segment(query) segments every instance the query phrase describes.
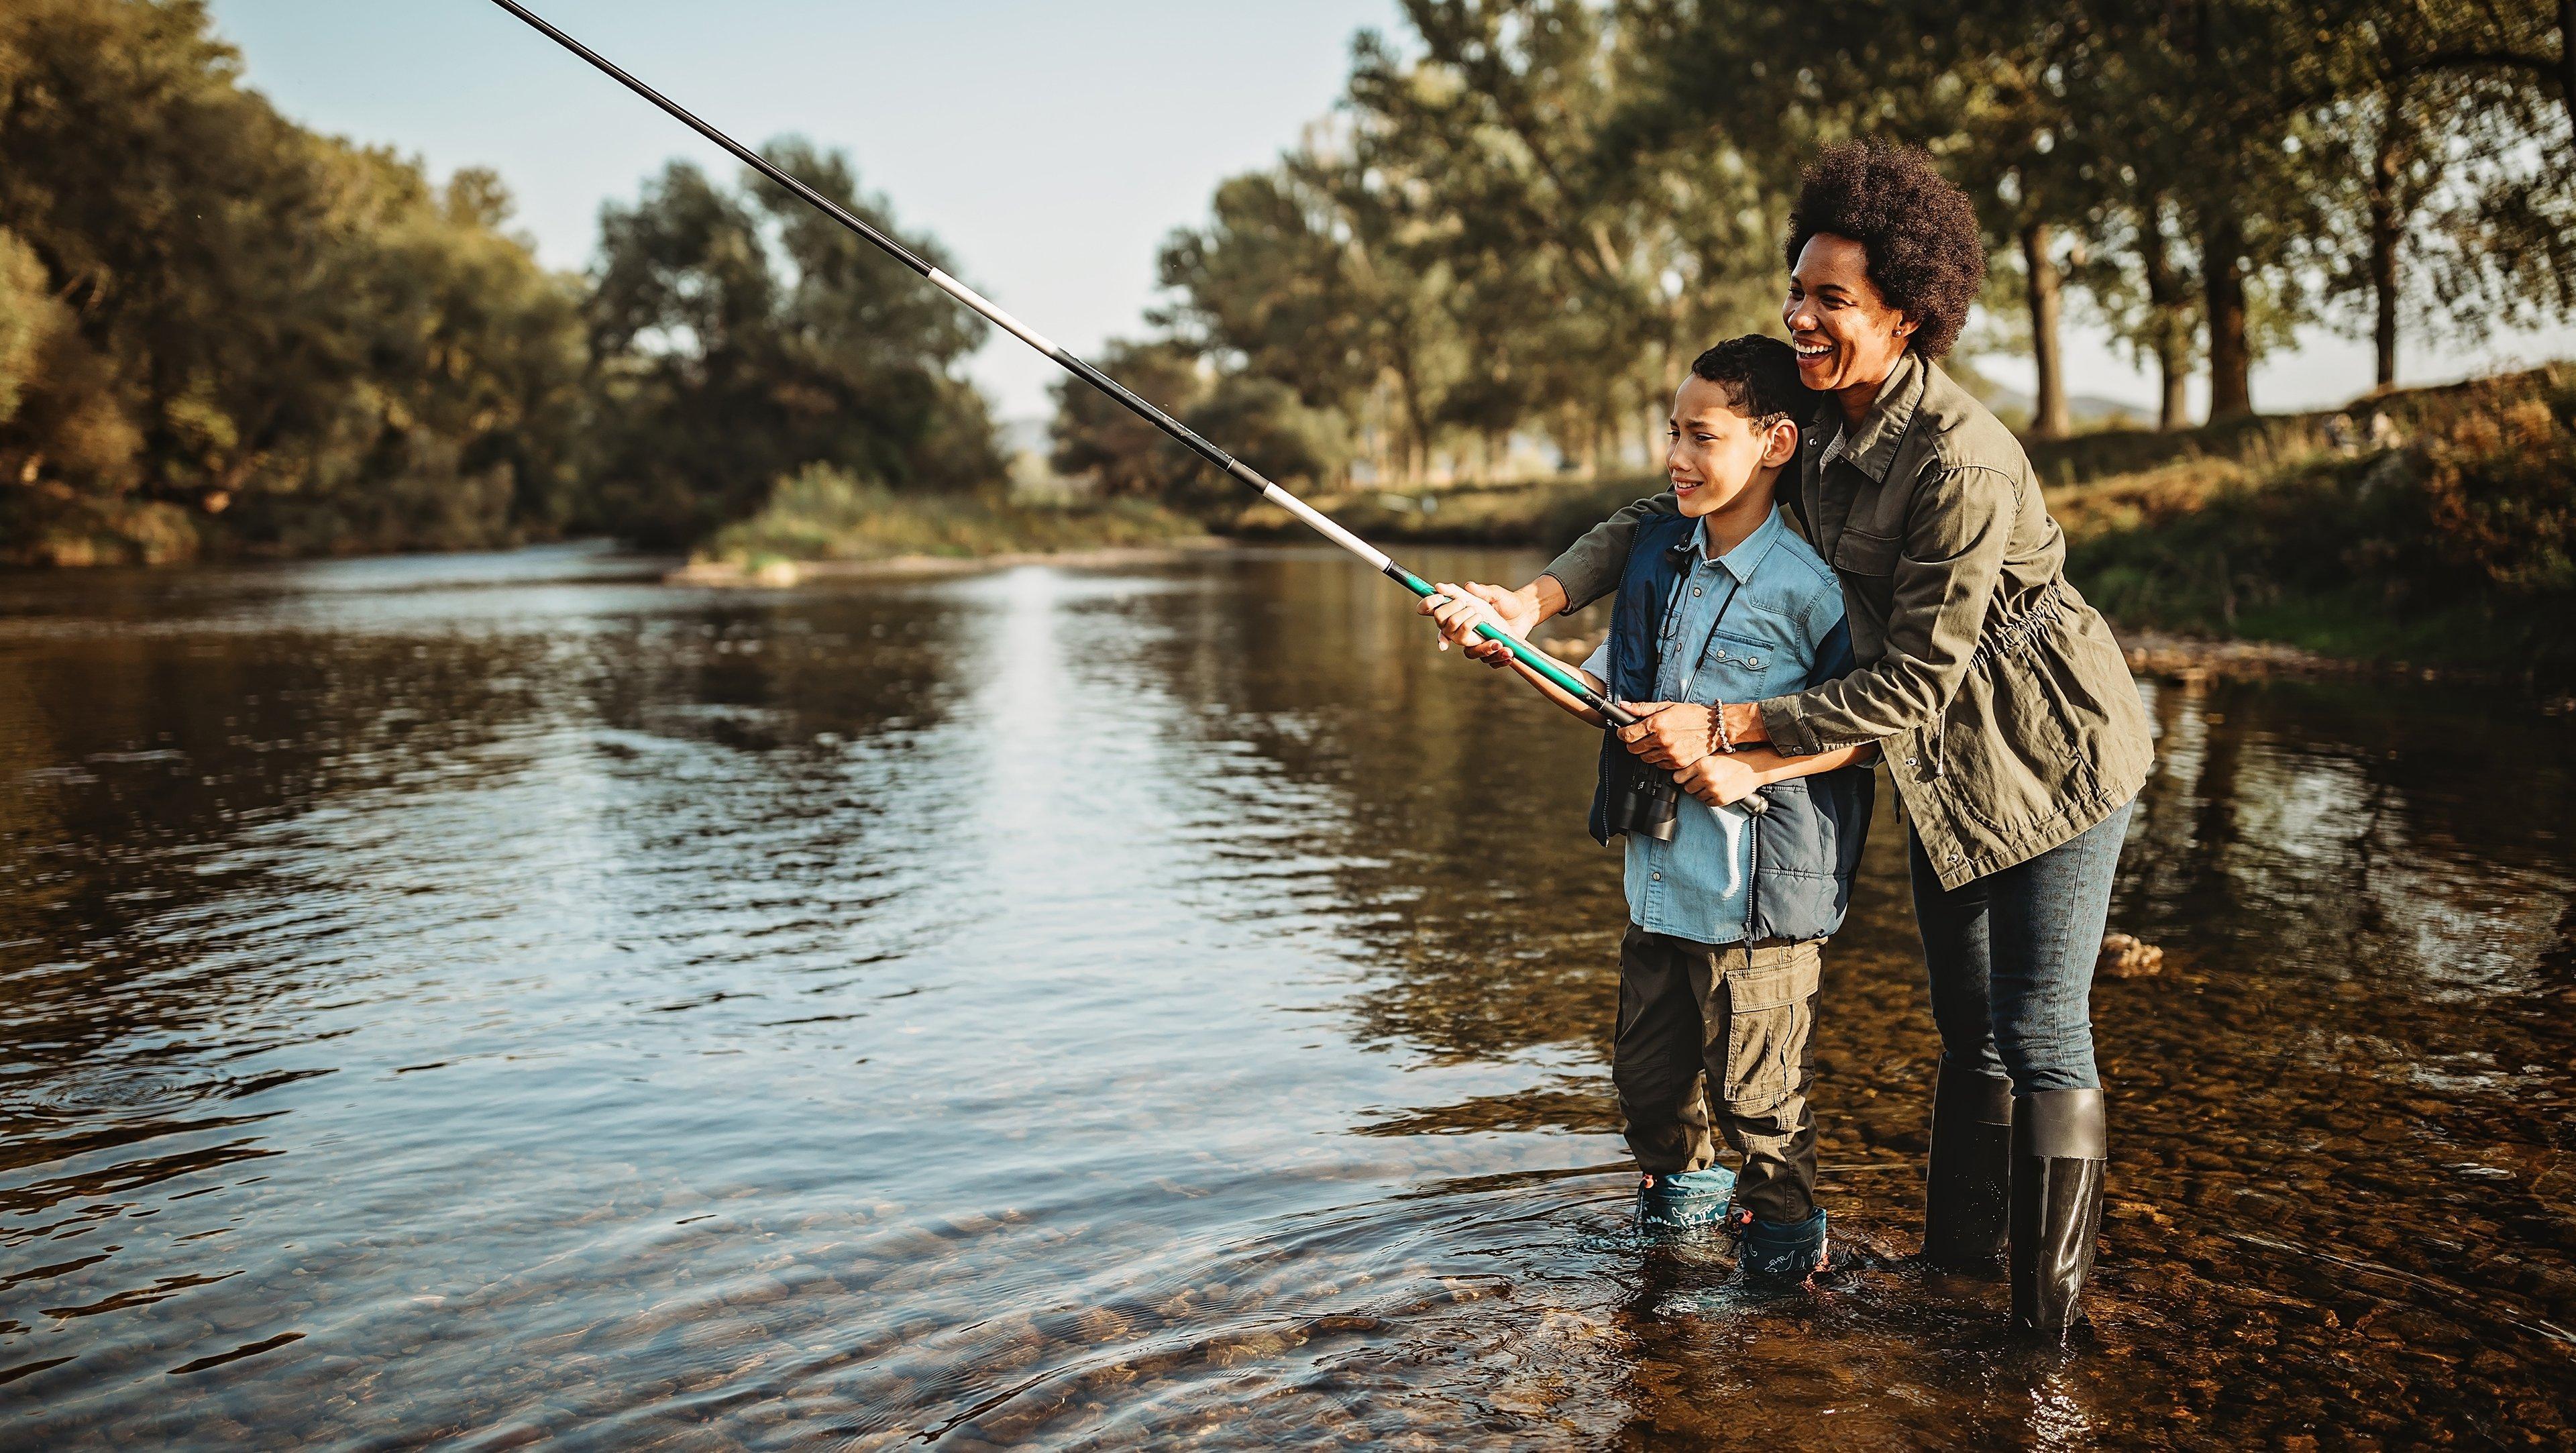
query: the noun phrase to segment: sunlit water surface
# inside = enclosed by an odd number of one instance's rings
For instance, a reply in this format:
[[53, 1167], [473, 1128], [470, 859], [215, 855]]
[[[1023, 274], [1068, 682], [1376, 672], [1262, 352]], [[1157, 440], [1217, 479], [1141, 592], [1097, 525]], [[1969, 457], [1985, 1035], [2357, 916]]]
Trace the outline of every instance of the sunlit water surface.
[[[13, 1447], [1139, 1446], [1607, 1447], [2565, 1442], [2576, 1375], [2574, 733], [2513, 698], [2364, 686], [2148, 687], [2163, 754], [2129, 844], [2114, 922], [2167, 948], [2166, 972], [2097, 992], [2117, 1151], [2091, 1327], [2064, 1355], [2004, 1335], [2001, 1287], [1912, 1266], [1933, 1056], [1893, 813], [1883, 818], [1852, 925], [1830, 950], [1817, 1098], [1840, 1269], [1811, 1291], [1747, 1292], [1714, 1252], [1638, 1246], [1605, 1071], [1621, 911], [1616, 860], [1581, 834], [1595, 741], [1504, 679], [1431, 652], [1399, 593], [1338, 557], [1300, 551], [738, 594], [669, 588], [614, 555], [566, 550], [225, 572], [0, 579], [0, 1423]], [[1452, 554], [1424, 563], [1499, 578], [1533, 561]]]

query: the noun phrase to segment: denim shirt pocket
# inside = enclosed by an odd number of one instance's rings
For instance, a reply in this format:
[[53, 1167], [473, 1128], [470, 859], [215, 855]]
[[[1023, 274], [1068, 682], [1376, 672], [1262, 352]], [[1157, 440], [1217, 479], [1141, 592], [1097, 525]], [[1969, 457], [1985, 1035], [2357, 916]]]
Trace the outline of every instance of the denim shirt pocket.
[[1688, 693], [1698, 703], [1754, 701], [1780, 695], [1804, 685], [1808, 655], [1792, 623], [1760, 612], [1741, 612], [1711, 636]]

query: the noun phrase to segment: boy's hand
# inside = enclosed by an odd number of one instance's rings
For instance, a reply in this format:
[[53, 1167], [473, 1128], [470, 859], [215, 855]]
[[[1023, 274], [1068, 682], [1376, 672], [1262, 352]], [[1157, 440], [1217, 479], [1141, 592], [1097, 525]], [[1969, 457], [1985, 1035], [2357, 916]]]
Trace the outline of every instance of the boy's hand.
[[1423, 599], [1418, 612], [1432, 617], [1442, 633], [1439, 649], [1445, 651], [1452, 643], [1460, 645], [1469, 659], [1480, 659], [1495, 667], [1507, 666], [1514, 657], [1508, 647], [1475, 634], [1478, 624], [1491, 624], [1517, 639], [1525, 636], [1528, 612], [1522, 613], [1519, 622], [1503, 607], [1514, 604], [1513, 593], [1477, 583], [1436, 582], [1437, 595]]
[[1437, 582], [1435, 586], [1436, 594], [1423, 599], [1418, 609], [1432, 618], [1440, 633], [1437, 649], [1446, 652], [1452, 644], [1463, 645], [1483, 639], [1474, 633], [1479, 624], [1494, 623], [1496, 618], [1485, 603], [1451, 582]]
[[1710, 707], [1684, 703], [1641, 703], [1629, 708], [1644, 718], [1634, 725], [1617, 729], [1621, 741], [1646, 764], [1676, 772], [1692, 767], [1709, 755], [1711, 712]]
[[[1492, 622], [1514, 638], [1526, 640], [1528, 633], [1545, 617], [1533, 590], [1511, 591], [1473, 581], [1460, 586], [1441, 584], [1437, 589], [1453, 596], [1462, 590], [1492, 609]], [[1460, 642], [1467, 658], [1481, 661], [1497, 669], [1509, 666], [1514, 658], [1508, 647], [1476, 636]], [[1426, 600], [1421, 611], [1425, 614], [1437, 614]]]
[[1750, 765], [1729, 754], [1714, 753], [1704, 756], [1689, 768], [1675, 773], [1674, 780], [1691, 796], [1713, 807], [1729, 805], [1750, 796], [1763, 785], [1761, 778]]

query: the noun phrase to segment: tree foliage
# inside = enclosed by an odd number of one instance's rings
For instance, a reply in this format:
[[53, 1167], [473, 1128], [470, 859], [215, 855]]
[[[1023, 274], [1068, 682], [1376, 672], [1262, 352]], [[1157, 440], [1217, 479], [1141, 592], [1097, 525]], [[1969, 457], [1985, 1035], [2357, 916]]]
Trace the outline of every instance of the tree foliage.
[[[954, 371], [981, 340], [984, 326], [914, 274], [753, 172], [727, 190], [688, 163], [673, 163], [636, 203], [605, 208], [599, 261], [587, 312], [601, 408], [596, 506], [603, 522], [652, 543], [682, 544], [757, 509], [773, 481], [808, 464], [833, 465], [899, 490], [962, 489], [999, 479], [1002, 469], [982, 400]], [[788, 139], [766, 153], [784, 169], [891, 235], [902, 236], [883, 201], [862, 196], [847, 160]], [[945, 268], [955, 268], [930, 238], [907, 237], [904, 244]]]
[[[984, 408], [955, 370], [980, 335], [950, 302], [763, 182], [728, 190], [676, 166], [632, 205], [609, 208], [595, 277], [549, 272], [508, 228], [510, 201], [495, 175], [470, 168], [435, 184], [412, 159], [303, 130], [241, 84], [238, 56], [212, 34], [202, 0], [7, 0], [0, 4], [0, 558], [68, 561], [185, 556], [206, 543], [283, 552], [478, 546], [585, 529], [676, 543], [750, 511], [778, 477], [810, 462], [845, 466], [904, 489], [988, 484], [1002, 475]], [[780, 159], [844, 202], [872, 213], [844, 160], [790, 143]]]
[[1164, 250], [1159, 368], [1193, 357], [1211, 379], [1268, 378], [1342, 420], [1381, 479], [1492, 472], [1511, 439], [1543, 438], [1596, 471], [1657, 410], [1680, 365], [1716, 335], [1776, 325], [1781, 220], [1800, 165], [1825, 143], [1870, 134], [1925, 147], [1978, 204], [1995, 281], [1980, 339], [2032, 354], [2041, 385], [2034, 432], [2069, 427], [2057, 339], [2061, 315], [2091, 319], [2162, 375], [2165, 426], [2183, 425], [2186, 381], [2206, 374], [2215, 417], [2250, 411], [2252, 364], [2319, 320], [2375, 335], [2387, 384], [2401, 331], [2444, 334], [2569, 317], [2576, 299], [2576, 6], [2541, 0], [2188, 0], [2163, 5], [1977, 0], [1939, 8], [1866, 0], [1794, 6], [1702, 0], [1403, 0], [1406, 35], [1359, 37], [1338, 115], [1271, 167], [1222, 182], [1206, 223], [1178, 232]]

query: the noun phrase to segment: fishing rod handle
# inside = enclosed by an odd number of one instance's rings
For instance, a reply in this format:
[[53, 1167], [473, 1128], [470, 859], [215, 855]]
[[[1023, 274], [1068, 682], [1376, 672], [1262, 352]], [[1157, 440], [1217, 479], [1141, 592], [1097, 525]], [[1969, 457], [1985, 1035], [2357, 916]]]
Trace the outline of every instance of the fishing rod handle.
[[[1479, 622], [1474, 630], [1485, 640], [1503, 645], [1523, 664], [1617, 726], [1634, 725], [1640, 718], [1575, 675], [1548, 654], [1512, 636], [1491, 622]], [[1382, 571], [1422, 599], [1445, 598], [1433, 585], [1390, 561]]]

